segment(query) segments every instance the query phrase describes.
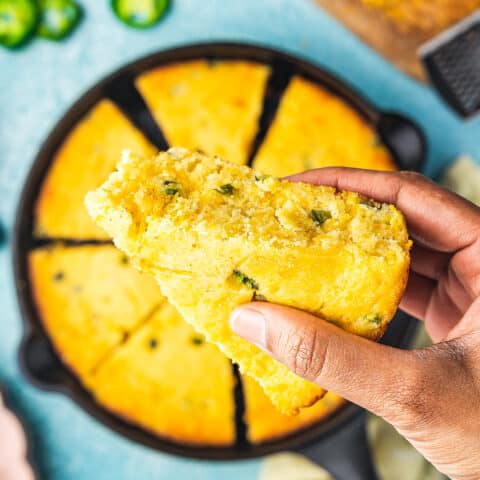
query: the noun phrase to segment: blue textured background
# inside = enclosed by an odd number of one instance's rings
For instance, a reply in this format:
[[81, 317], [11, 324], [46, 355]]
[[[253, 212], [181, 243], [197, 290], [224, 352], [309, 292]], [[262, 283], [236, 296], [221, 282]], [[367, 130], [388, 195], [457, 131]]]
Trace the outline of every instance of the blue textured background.
[[[355, 86], [380, 107], [403, 112], [416, 120], [426, 131], [431, 146], [425, 173], [434, 176], [459, 153], [469, 153], [480, 159], [480, 120], [463, 123], [447, 110], [430, 89], [404, 76], [366, 47], [308, 0], [174, 0], [174, 6], [163, 23], [148, 31], [129, 30], [114, 19], [106, 1], [85, 0], [86, 18], [70, 39], [60, 44], [37, 40], [20, 52], [0, 51], [0, 219], [10, 234], [17, 200], [24, 179], [41, 142], [66, 109], [79, 95], [103, 76], [123, 64], [145, 54], [164, 48], [199, 41], [222, 40], [256, 42], [287, 50], [325, 66]], [[0, 383], [6, 387], [10, 398], [24, 418], [32, 435], [36, 457], [43, 477], [55, 480], [88, 479], [159, 479], [254, 478], [260, 464], [259, 460], [225, 463], [211, 463], [187, 461], [154, 452], [118, 437], [94, 421], [61, 395], [40, 392], [27, 384], [18, 371], [16, 352], [21, 333], [21, 324], [13, 289], [9, 245], [0, 252]]]

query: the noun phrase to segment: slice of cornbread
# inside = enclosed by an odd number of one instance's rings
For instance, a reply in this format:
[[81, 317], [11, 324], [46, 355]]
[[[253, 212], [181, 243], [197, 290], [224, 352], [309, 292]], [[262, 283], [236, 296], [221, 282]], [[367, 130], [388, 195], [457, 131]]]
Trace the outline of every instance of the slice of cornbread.
[[235, 439], [233, 388], [235, 383], [230, 362], [214, 345], [208, 343], [186, 323], [172, 306], [166, 302], [149, 321], [135, 332], [97, 371], [91, 382], [91, 388], [97, 401], [103, 406], [146, 429], [178, 442], [203, 445], [231, 445]]
[[172, 149], [148, 160], [127, 153], [104, 185], [87, 196], [86, 203], [92, 218], [112, 236], [117, 246], [126, 253], [139, 268], [155, 275], [164, 293], [190, 323], [240, 365], [241, 370], [257, 379], [273, 402], [284, 413], [296, 413], [298, 408], [311, 405], [324, 393], [322, 389], [298, 377], [259, 349], [232, 333], [228, 325], [228, 317], [233, 308], [255, 297], [307, 310], [351, 332], [375, 339], [381, 336], [394, 313], [404, 289], [408, 272], [410, 242], [402, 214], [393, 205], [381, 205], [352, 192], [337, 192], [332, 188], [292, 182], [261, 176], [251, 169], [183, 149]]
[[452, 24], [460, 20], [480, 7], [480, 0], [374, 0], [363, 0], [364, 4], [383, 10], [402, 32], [407, 32], [418, 31], [427, 33], [432, 35], [443, 30]]
[[85, 209], [84, 198], [88, 191], [98, 187], [114, 169], [123, 148], [129, 148], [143, 155], [153, 154], [155, 150], [135, 127], [127, 119], [113, 103], [108, 100], [102, 100], [75, 126], [57, 152], [41, 188], [35, 210], [35, 236], [40, 237], [50, 237], [76, 239], [106, 239], [108, 235], [92, 222]]
[[57, 351], [65, 363], [85, 382], [89, 374], [110, 350], [122, 341], [123, 337], [136, 326], [158, 305], [166, 301], [156, 283], [150, 276], [141, 274], [128, 264], [126, 256], [111, 245], [67, 247], [60, 245], [36, 249], [29, 254], [29, 272], [33, 296], [38, 309], [40, 318]]
[[291, 80], [284, 94], [273, 122], [262, 145], [254, 159], [253, 166], [256, 170], [276, 176], [284, 176], [310, 169], [331, 166], [342, 166], [386, 170], [395, 170], [395, 165], [388, 151], [380, 142], [373, 128], [349, 105], [343, 100], [316, 84], [297, 76]]
[[185, 319], [206, 336], [207, 340], [217, 344], [223, 352], [239, 365], [242, 372], [256, 377], [266, 392], [278, 409], [287, 414], [296, 414], [300, 407], [311, 405], [325, 393], [323, 389], [293, 374], [288, 368], [274, 360], [255, 346], [233, 334], [229, 326], [228, 319], [230, 313], [234, 308], [251, 300], [254, 292], [247, 286], [237, 285], [228, 278], [216, 278], [205, 276], [192, 276], [164, 270], [155, 275], [161, 286], [164, 293], [176, 306]]
[[198, 149], [211, 155], [215, 154], [236, 163], [246, 164], [257, 129], [257, 125], [262, 106], [264, 92], [270, 68], [264, 65], [243, 61], [218, 61], [196, 60], [159, 67], [137, 77], [136, 84], [146, 102], [163, 131], [170, 145]]
[[311, 407], [306, 409], [302, 409], [298, 415], [294, 416], [290, 416], [282, 414], [273, 405], [271, 401], [265, 394], [263, 390], [255, 380], [247, 376], [242, 376], [243, 389], [245, 401], [245, 419], [247, 426], [247, 431], [248, 439], [254, 444], [258, 444], [270, 441], [293, 433], [310, 426], [328, 417], [341, 406], [345, 403], [344, 399], [329, 391], [324, 397]]

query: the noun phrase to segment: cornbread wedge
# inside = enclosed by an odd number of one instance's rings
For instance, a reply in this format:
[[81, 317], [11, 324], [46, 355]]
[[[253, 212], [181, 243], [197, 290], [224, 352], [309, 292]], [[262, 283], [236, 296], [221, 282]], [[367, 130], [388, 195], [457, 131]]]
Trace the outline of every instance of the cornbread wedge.
[[258, 120], [261, 111], [266, 84], [270, 71], [268, 66], [246, 61], [218, 61], [196, 60], [163, 66], [144, 73], [136, 79], [136, 84], [170, 145], [198, 149], [210, 155], [218, 155], [232, 162], [246, 164], [257, 129]]
[[114, 169], [123, 148], [129, 148], [143, 155], [151, 155], [155, 152], [154, 148], [110, 100], [102, 100], [90, 110], [82, 120], [72, 130], [57, 152], [41, 188], [35, 208], [35, 233], [37, 237], [80, 239], [107, 239], [105, 233], [93, 223], [84, 207], [84, 199], [87, 192], [101, 185]]
[[36, 249], [29, 254], [29, 272], [33, 296], [42, 322], [61, 358], [80, 378], [83, 383], [87, 382], [87, 377], [111, 349], [118, 345], [129, 332], [144, 320], [152, 310], [165, 301], [156, 282], [149, 276], [141, 274], [128, 264], [128, 258], [112, 245], [95, 245], [68, 247], [59, 244], [53, 246]]
[[245, 413], [244, 417], [247, 425], [247, 435], [250, 442], [254, 444], [259, 444], [273, 440], [293, 433], [308, 427], [328, 417], [346, 402], [341, 397], [329, 391], [323, 398], [310, 408], [302, 409], [298, 415], [294, 416], [285, 415], [279, 412], [272, 404], [270, 400], [265, 394], [263, 390], [255, 380], [248, 376], [243, 376], [242, 379], [245, 402]]
[[337, 192], [332, 188], [292, 182], [261, 176], [251, 169], [183, 149], [172, 149], [148, 160], [127, 153], [104, 185], [87, 196], [86, 203], [92, 218], [112, 236], [117, 246], [126, 253], [139, 268], [155, 275], [164, 293], [183, 316], [238, 364], [243, 372], [256, 378], [281, 412], [294, 415], [302, 407], [310, 406], [324, 394], [324, 390], [300, 378], [256, 347], [232, 333], [227, 322], [233, 308], [256, 297], [309, 311], [351, 332], [373, 339], [379, 338], [394, 314], [405, 286], [409, 264], [410, 243], [403, 216], [394, 206], [375, 203], [355, 193]]
[[277, 176], [285, 176], [310, 169], [331, 166], [341, 166], [385, 170], [394, 170], [396, 167], [387, 149], [382, 145], [373, 128], [346, 102], [320, 86], [295, 75], [286, 89], [273, 122], [264, 141], [253, 162], [253, 168], [261, 172]]
[[400, 31], [405, 32], [423, 32], [432, 35], [445, 29], [450, 25], [460, 20], [480, 7], [480, 0], [370, 0], [362, 0], [366, 5], [383, 10], [386, 15], [393, 21]]
[[235, 383], [230, 362], [214, 345], [208, 343], [186, 323], [170, 304], [164, 303], [150, 319], [129, 337], [125, 344], [118, 348], [98, 369], [90, 382], [95, 398], [100, 404], [130, 421], [174, 441], [185, 443], [205, 445], [232, 445], [235, 439], [233, 388]]

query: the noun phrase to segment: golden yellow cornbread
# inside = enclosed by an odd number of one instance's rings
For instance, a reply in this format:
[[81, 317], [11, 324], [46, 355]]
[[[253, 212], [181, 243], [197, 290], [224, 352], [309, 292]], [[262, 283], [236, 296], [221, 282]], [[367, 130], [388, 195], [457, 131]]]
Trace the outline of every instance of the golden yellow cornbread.
[[353, 192], [336, 192], [333, 188], [290, 182], [257, 174], [252, 169], [183, 149], [171, 149], [153, 158], [147, 159], [127, 153], [102, 187], [88, 194], [86, 201], [91, 217], [113, 237], [116, 245], [128, 255], [136, 266], [155, 275], [164, 293], [187, 321], [240, 365], [241, 371], [257, 379], [276, 407], [285, 414], [296, 413], [299, 408], [311, 405], [324, 394], [324, 390], [300, 378], [259, 349], [233, 333], [228, 326], [229, 315], [233, 308], [255, 297], [309, 311], [353, 333], [374, 339], [381, 336], [397, 307], [405, 286], [409, 264], [410, 242], [403, 216], [394, 206], [375, 203]]
[[480, 0], [363, 0], [364, 3], [382, 10], [392, 19], [399, 29], [407, 32], [416, 30], [433, 34], [446, 28], [453, 23], [458, 21], [480, 7]]
[[229, 445], [234, 443], [235, 436], [233, 388], [235, 383], [230, 362], [214, 345], [205, 342], [204, 338], [193, 330], [170, 304], [164, 303], [146, 324], [141, 327], [101, 365], [89, 384], [96, 399], [101, 405], [150, 431], [183, 443], [207, 445]]
[[232, 333], [228, 323], [229, 314], [234, 308], [251, 300], [254, 292], [248, 287], [239, 285], [231, 285], [231, 278], [214, 280], [210, 277], [192, 276], [164, 271], [156, 276], [157, 280], [161, 283], [162, 291], [178, 309], [185, 319], [206, 336], [207, 340], [218, 345], [227, 356], [237, 363], [243, 373], [254, 376], [261, 384], [267, 394], [278, 409], [287, 414], [297, 414], [299, 408], [309, 406], [323, 396], [325, 392], [322, 388], [304, 380], [291, 372], [288, 368], [276, 361], [253, 345]]
[[89, 374], [110, 351], [157, 306], [165, 301], [156, 283], [150, 276], [141, 274], [128, 264], [128, 260], [124, 254], [111, 245], [65, 247], [60, 244], [31, 251], [29, 255], [29, 270], [32, 292], [42, 322], [62, 360], [85, 382]]
[[242, 164], [246, 163], [257, 129], [258, 118], [261, 112], [265, 87], [270, 70], [267, 66], [245, 61], [218, 61], [197, 60], [172, 64], [154, 69], [139, 76], [135, 82], [170, 145], [198, 149], [209, 154], [215, 154], [236, 163]]
[[84, 207], [84, 197], [88, 191], [99, 186], [114, 168], [123, 148], [129, 148], [145, 155], [153, 154], [155, 150], [135, 127], [127, 119], [113, 103], [108, 100], [102, 100], [74, 127], [54, 157], [49, 171], [41, 188], [35, 210], [35, 236], [40, 237], [79, 239], [107, 239], [106, 234], [91, 221]]
[[272, 404], [270, 400], [265, 394], [263, 390], [255, 380], [247, 376], [242, 376], [243, 389], [245, 402], [245, 411], [244, 418], [247, 425], [247, 435], [250, 442], [254, 444], [258, 444], [270, 441], [291, 434], [308, 427], [326, 418], [339, 408], [345, 401], [337, 395], [331, 392], [327, 392], [325, 396], [310, 408], [302, 409], [298, 415], [294, 416], [285, 415], [279, 412]]
[[341, 166], [385, 170], [395, 170], [395, 165], [388, 151], [380, 142], [373, 128], [346, 102], [318, 85], [295, 75], [288, 86], [281, 100], [278, 110], [266, 137], [253, 162], [253, 168], [261, 172], [281, 177], [311, 169], [330, 166]]

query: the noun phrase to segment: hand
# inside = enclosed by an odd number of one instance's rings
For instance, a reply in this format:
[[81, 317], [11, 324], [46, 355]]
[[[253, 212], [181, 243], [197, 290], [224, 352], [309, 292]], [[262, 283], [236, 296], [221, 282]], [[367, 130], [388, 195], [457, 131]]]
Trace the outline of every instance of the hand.
[[456, 480], [480, 480], [480, 209], [460, 197], [441, 188], [418, 174], [377, 172], [339, 168], [326, 168], [303, 173], [289, 179], [332, 186], [342, 190], [356, 191], [376, 200], [395, 204], [404, 213], [414, 243], [410, 277], [401, 305], [403, 310], [424, 321], [427, 329], [435, 344], [430, 347], [414, 351], [405, 351], [375, 343], [348, 333], [307, 313], [290, 308], [262, 302], [255, 302], [238, 308], [231, 315], [231, 325], [234, 331], [260, 346], [299, 375], [360, 405], [387, 420], [442, 472]]

